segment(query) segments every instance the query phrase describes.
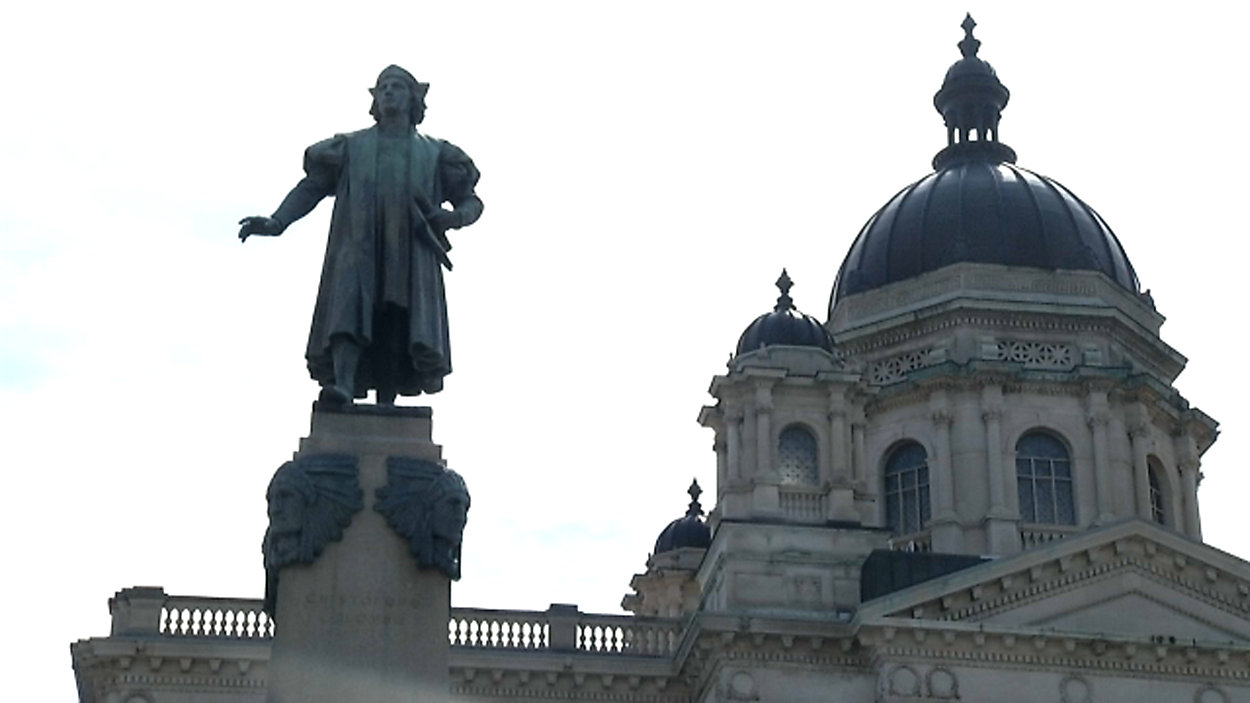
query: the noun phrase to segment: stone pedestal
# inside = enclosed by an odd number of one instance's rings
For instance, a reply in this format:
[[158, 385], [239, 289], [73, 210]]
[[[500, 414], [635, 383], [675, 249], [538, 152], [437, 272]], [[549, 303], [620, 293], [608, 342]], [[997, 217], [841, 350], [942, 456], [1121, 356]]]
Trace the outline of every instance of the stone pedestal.
[[387, 457], [404, 457], [441, 462], [441, 448], [432, 443], [430, 408], [377, 409], [361, 405], [344, 412], [313, 412], [311, 435], [302, 440], [296, 458], [324, 453], [355, 456], [365, 506], [352, 517], [340, 541], [331, 542], [312, 564], [294, 564], [281, 568], [276, 601], [276, 632], [269, 664], [268, 703], [393, 703], [416, 701], [443, 701], [449, 697], [448, 663], [449, 577], [435, 568], [419, 568], [406, 540], [393, 531], [381, 514], [373, 510], [377, 489], [387, 483]]

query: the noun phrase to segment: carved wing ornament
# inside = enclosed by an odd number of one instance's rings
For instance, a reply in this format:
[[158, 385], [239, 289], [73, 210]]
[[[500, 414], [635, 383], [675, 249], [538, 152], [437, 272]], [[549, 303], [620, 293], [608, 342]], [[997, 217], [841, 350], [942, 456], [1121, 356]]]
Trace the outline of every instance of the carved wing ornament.
[[377, 490], [374, 510], [381, 514], [396, 533], [408, 540], [410, 550], [420, 566], [436, 568], [455, 581], [460, 577], [461, 543], [470, 500], [466, 484], [460, 475], [435, 462], [405, 457], [389, 457], [387, 461], [387, 484]]
[[312, 563], [330, 542], [339, 540], [354, 514], [363, 508], [363, 492], [360, 488], [355, 457], [347, 455], [321, 454], [300, 457], [284, 464], [276, 471], [267, 491], [269, 522], [262, 545], [266, 575], [265, 611], [273, 616], [276, 605], [278, 573], [284, 566], [294, 563]]

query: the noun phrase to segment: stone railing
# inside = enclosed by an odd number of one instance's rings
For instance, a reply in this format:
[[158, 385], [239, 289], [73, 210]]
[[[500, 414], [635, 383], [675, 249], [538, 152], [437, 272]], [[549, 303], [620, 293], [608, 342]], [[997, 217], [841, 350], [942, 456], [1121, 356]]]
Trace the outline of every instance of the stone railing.
[[592, 614], [581, 614], [578, 619], [576, 637], [577, 650], [587, 652], [641, 656], [669, 656], [675, 652], [681, 636], [681, 622], [674, 619]]
[[1068, 525], [1034, 524], [1021, 524], [1020, 529], [1020, 535], [1023, 550], [1045, 545], [1064, 538], [1079, 531], [1079, 527]]
[[825, 501], [824, 494], [819, 488], [809, 487], [780, 486], [778, 490], [779, 500], [779, 506], [783, 514], [790, 519], [809, 522], [823, 522], [825, 518]]
[[[560, 652], [653, 657], [668, 656], [675, 652], [682, 633], [681, 620], [583, 613], [574, 605], [555, 604], [545, 611], [525, 611], [451, 608], [448, 630], [449, 643], [455, 648], [469, 650]], [[113, 636], [128, 636], [249, 640], [270, 640], [274, 635], [276, 623], [263, 612], [261, 600], [171, 596], [159, 588], [138, 587], [120, 590], [110, 601]]]
[[550, 642], [550, 628], [547, 617], [550, 612], [496, 610], [457, 608], [452, 610], [449, 626], [449, 639], [452, 646], [471, 648], [512, 649], [547, 649]]
[[262, 604], [259, 600], [168, 596], [161, 608], [158, 632], [163, 635], [175, 637], [200, 637], [246, 639], [269, 639], [273, 637], [274, 623], [262, 609]]
[[928, 552], [932, 551], [931, 535], [927, 530], [923, 531], [892, 537], [889, 542], [890, 549], [897, 551], [920, 552]]

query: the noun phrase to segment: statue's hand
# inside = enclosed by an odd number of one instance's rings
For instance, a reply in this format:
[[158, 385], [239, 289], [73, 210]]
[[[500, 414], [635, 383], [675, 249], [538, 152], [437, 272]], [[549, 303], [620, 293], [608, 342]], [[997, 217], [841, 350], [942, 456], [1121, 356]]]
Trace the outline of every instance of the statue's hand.
[[430, 226], [437, 234], [444, 234], [447, 230], [457, 228], [461, 226], [461, 219], [457, 213], [441, 208], [437, 208], [434, 212], [427, 215], [427, 220]]
[[265, 236], [277, 236], [281, 234], [284, 228], [282, 224], [274, 218], [262, 216], [248, 216], [238, 222], [241, 226], [238, 235], [241, 242], [245, 242], [248, 236], [254, 235]]

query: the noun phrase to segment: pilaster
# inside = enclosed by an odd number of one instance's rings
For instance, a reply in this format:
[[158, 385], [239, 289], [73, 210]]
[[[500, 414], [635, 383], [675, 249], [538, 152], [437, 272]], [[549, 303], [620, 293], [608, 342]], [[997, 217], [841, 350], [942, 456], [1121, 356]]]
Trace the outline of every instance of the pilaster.
[[963, 550], [962, 530], [958, 524], [953, 495], [957, 489], [951, 449], [951, 428], [953, 416], [947, 391], [938, 389], [929, 396], [929, 410], [933, 425], [933, 443], [935, 455], [930, 464], [930, 483], [933, 501], [933, 516], [930, 522], [930, 532], [934, 551], [956, 553]]
[[1001, 554], [1014, 553], [1020, 551], [1020, 540], [1017, 524], [1018, 518], [1008, 507], [1002, 439], [1003, 393], [1001, 384], [983, 386], [981, 393], [981, 407], [985, 436], [986, 466], [989, 503], [985, 524], [987, 545], [990, 553]]
[[1106, 390], [1096, 388], [1088, 390], [1086, 422], [1091, 431], [1094, 462], [1093, 466], [1095, 477], [1097, 509], [1097, 515], [1094, 521], [1094, 525], [1102, 525], [1114, 520], [1114, 504], [1111, 486], [1109, 441], [1108, 443], [1108, 426], [1110, 422], [1110, 408]]

